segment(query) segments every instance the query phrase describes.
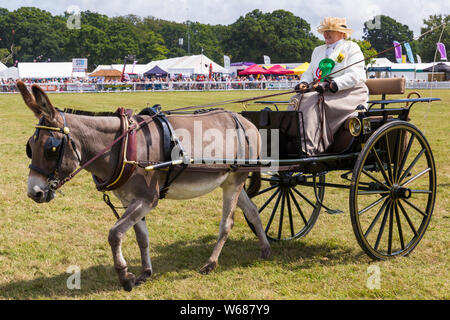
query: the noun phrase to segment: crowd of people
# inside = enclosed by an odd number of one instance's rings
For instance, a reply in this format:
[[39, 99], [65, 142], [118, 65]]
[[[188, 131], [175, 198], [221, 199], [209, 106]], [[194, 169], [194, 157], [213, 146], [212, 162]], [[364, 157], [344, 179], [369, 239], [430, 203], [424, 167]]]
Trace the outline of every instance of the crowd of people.
[[[120, 78], [112, 79], [105, 79], [101, 77], [83, 77], [61, 78], [21, 78], [22, 81], [28, 84], [38, 83], [53, 84], [84, 83], [140, 83], [163, 82], [194, 82], [211, 81], [215, 82], [254, 81], [298, 81], [301, 76], [291, 75], [252, 75], [242, 76], [236, 75], [214, 74], [209, 80], [209, 77], [204, 75], [194, 75], [186, 76], [188, 75], [174, 74], [176, 75], [168, 76], [136, 77], [136, 76], [121, 80]], [[0, 84], [6, 85], [10, 84], [14, 84], [16, 80], [12, 79], [0, 79]]]

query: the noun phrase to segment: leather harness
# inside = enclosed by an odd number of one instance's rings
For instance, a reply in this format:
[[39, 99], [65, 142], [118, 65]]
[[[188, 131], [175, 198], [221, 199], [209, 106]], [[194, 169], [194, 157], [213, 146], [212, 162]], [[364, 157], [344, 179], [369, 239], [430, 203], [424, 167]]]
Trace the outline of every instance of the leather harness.
[[133, 122], [132, 117], [133, 111], [130, 109], [119, 108], [116, 112], [120, 118], [121, 124], [121, 132], [123, 133], [127, 131], [129, 133], [121, 140], [120, 150], [117, 164], [113, 173], [107, 180], [103, 181], [95, 175], [92, 175], [97, 188], [100, 191], [110, 191], [118, 188], [126, 182], [135, 170], [135, 166], [132, 162], [136, 161], [137, 154], [136, 143], [136, 131], [135, 129], [128, 131]]

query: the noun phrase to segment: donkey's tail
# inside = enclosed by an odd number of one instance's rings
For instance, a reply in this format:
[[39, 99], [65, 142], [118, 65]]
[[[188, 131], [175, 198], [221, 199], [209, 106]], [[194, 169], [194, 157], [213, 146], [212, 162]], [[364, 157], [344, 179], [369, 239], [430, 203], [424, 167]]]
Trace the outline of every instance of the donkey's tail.
[[261, 187], [261, 173], [259, 172], [253, 172], [250, 177], [250, 181], [248, 187], [246, 187], [246, 192], [250, 199], [251, 198], [255, 196], [256, 196], [259, 191]]

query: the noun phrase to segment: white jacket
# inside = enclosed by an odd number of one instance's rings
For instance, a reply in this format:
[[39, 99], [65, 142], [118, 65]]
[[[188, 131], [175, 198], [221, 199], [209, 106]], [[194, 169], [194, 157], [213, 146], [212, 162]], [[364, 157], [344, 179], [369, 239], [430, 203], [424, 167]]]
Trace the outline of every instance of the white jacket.
[[[358, 44], [352, 41], [344, 40], [338, 43], [330, 55], [329, 58], [335, 61], [335, 65], [331, 72], [335, 72], [345, 67], [358, 61], [362, 61], [340, 72], [335, 73], [331, 77], [336, 83], [339, 90], [343, 90], [353, 88], [357, 83], [366, 81], [366, 74], [364, 68], [365, 65], [363, 60], [364, 58], [363, 54]], [[310, 83], [318, 78], [318, 66], [320, 61], [326, 57], [326, 49], [327, 45], [322, 45], [315, 48], [312, 54], [311, 61], [309, 67], [301, 76], [301, 81]], [[337, 62], [337, 58], [340, 53], [344, 56], [342, 62]]]

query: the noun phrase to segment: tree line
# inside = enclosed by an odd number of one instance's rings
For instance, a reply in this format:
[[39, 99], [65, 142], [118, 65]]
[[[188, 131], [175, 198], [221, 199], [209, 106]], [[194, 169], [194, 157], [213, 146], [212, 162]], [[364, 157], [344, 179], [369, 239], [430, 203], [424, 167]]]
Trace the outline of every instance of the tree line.
[[[23, 62], [44, 61], [69, 61], [73, 58], [88, 58], [90, 71], [100, 64], [122, 63], [126, 55], [134, 55], [139, 63], [146, 63], [155, 60], [202, 53], [221, 64], [224, 55], [228, 55], [234, 61], [251, 61], [262, 64], [263, 55], [271, 56], [272, 61], [289, 63], [309, 61], [315, 46], [325, 43], [312, 33], [310, 23], [288, 11], [280, 10], [264, 13], [256, 9], [239, 18], [231, 25], [213, 25], [190, 21], [179, 23], [151, 17], [142, 17], [134, 15], [111, 17], [91, 11], [80, 12], [79, 23], [75, 28], [69, 26], [68, 21], [72, 16], [67, 12], [61, 15], [55, 15], [35, 7], [22, 7], [12, 12], [0, 7], [0, 61], [12, 66], [17, 61]], [[367, 57], [392, 46], [392, 40], [404, 41], [412, 38], [413, 34], [407, 25], [402, 24], [387, 16], [381, 16], [381, 29], [369, 28], [369, 22], [365, 22], [363, 40], [357, 41]], [[414, 53], [422, 55], [422, 60], [433, 61], [434, 51], [432, 44], [436, 37], [434, 32], [427, 38], [422, 39], [423, 43], [412, 43]], [[435, 15], [424, 21], [425, 26], [421, 32], [431, 29], [442, 21], [448, 21], [449, 16]], [[442, 42], [448, 41], [449, 34], [447, 26]], [[384, 55], [393, 60], [391, 53]], [[359, 26], [352, 26], [355, 30]]]

